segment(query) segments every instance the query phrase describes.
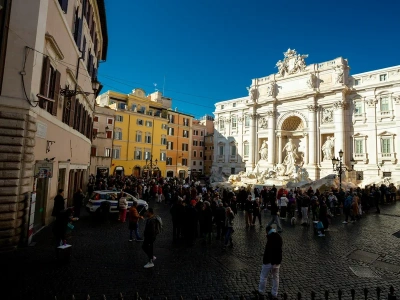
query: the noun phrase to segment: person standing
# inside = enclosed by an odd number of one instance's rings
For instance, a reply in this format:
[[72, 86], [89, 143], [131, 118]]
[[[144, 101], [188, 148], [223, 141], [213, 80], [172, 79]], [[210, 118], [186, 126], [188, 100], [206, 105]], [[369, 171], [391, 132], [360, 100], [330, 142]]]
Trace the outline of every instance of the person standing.
[[263, 262], [262, 269], [260, 275], [260, 280], [258, 290], [258, 295], [265, 295], [265, 292], [267, 283], [267, 279], [270, 272], [272, 273], [272, 286], [271, 295], [272, 299], [277, 299], [278, 294], [279, 282], [279, 275], [280, 265], [282, 261], [282, 247], [283, 243], [282, 238], [271, 226], [267, 226], [266, 229], [267, 237], [267, 241], [263, 257]]
[[137, 201], [133, 201], [132, 204], [132, 205], [129, 211], [129, 223], [130, 237], [129, 242], [133, 241], [133, 232], [135, 232], [136, 240], [138, 242], [143, 241], [139, 234], [139, 225], [138, 223], [140, 219], [144, 219], [142, 215], [141, 217], [137, 210]]
[[156, 237], [156, 222], [157, 222], [156, 218], [154, 214], [153, 208], [148, 208], [147, 213], [147, 218], [145, 227], [144, 232], [144, 240], [142, 246], [143, 251], [145, 252], [148, 258], [148, 263], [143, 267], [146, 268], [150, 268], [154, 267], [154, 261], [156, 258], [153, 254], [153, 245], [155, 241]]
[[125, 198], [125, 193], [122, 193], [121, 197], [119, 201], [119, 209], [120, 213], [119, 215], [119, 219], [121, 222], [125, 222], [126, 221], [126, 217], [127, 209], [128, 205], [126, 197]]
[[252, 226], [255, 226], [256, 219], [258, 218], [260, 228], [262, 226], [261, 217], [261, 206], [260, 201], [258, 196], [253, 203], [253, 215]]
[[216, 225], [216, 239], [219, 240], [222, 238], [221, 232], [222, 234], [223, 232], [224, 226], [225, 224], [226, 212], [224, 207], [222, 201], [218, 201], [218, 206], [215, 211], [214, 216], [214, 221]]
[[80, 213], [83, 203], [84, 197], [85, 197], [83, 193], [81, 188], [79, 188], [76, 193], [75, 193], [73, 197], [74, 215], [75, 218], [79, 218], [80, 217]]
[[54, 204], [52, 214], [52, 216], [57, 217], [61, 212], [65, 210], [64, 195], [64, 190], [59, 188], [58, 193], [54, 199]]
[[281, 225], [278, 213], [279, 209], [277, 205], [276, 200], [271, 202], [271, 216], [272, 218], [270, 222], [268, 223], [267, 227], [270, 227], [274, 222], [277, 226], [278, 230], [278, 232], [282, 232], [283, 231]]
[[287, 197], [286, 198], [287, 194], [285, 193], [284, 192], [280, 198], [279, 198], [278, 202], [280, 213], [280, 218], [282, 219], [286, 219], [287, 206], [288, 206], [289, 201]]
[[229, 207], [226, 208], [225, 229], [225, 236], [224, 247], [225, 249], [228, 245], [232, 248], [233, 246], [233, 242], [232, 237], [233, 231], [234, 233], [233, 226], [234, 214], [231, 208]]
[[250, 195], [249, 194], [246, 200], [244, 205], [245, 217], [246, 228], [250, 227], [252, 223], [252, 213], [253, 209], [252, 196]]

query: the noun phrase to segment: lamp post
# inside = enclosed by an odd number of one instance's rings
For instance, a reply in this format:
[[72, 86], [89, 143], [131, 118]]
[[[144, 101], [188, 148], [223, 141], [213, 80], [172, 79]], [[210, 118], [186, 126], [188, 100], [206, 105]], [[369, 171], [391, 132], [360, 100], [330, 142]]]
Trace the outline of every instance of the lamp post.
[[79, 91], [75, 89], [70, 91], [69, 86], [65, 86], [67, 87], [63, 89], [60, 89], [60, 94], [65, 97], [70, 98], [77, 95], [82, 94], [83, 94], [87, 96], [92, 94], [96, 94], [99, 89], [100, 85], [100, 82], [96, 79], [95, 78], [92, 82], [92, 86], [93, 92], [89, 92]]
[[189, 186], [191, 183], [191, 170], [192, 169], [188, 168], [188, 172], [189, 182]]
[[339, 158], [332, 158], [333, 171], [338, 173], [339, 177], [339, 191], [341, 191], [342, 187], [342, 173], [344, 173], [346, 171], [354, 171], [354, 166], [356, 162], [353, 157], [350, 161], [351, 165], [351, 168], [349, 168], [343, 165], [343, 161], [342, 160], [343, 156], [343, 152], [341, 149], [339, 152]]

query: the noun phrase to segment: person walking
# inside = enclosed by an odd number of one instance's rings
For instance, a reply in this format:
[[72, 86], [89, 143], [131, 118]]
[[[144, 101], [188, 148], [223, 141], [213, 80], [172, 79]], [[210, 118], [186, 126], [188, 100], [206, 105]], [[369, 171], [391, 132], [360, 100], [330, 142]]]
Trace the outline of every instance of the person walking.
[[280, 212], [280, 218], [284, 220], [285, 219], [286, 219], [287, 208], [289, 201], [289, 200], [286, 196], [288, 195], [284, 192], [280, 198], [279, 197], [278, 204]]
[[218, 240], [222, 239], [223, 230], [225, 225], [226, 211], [223, 205], [222, 201], [218, 201], [218, 206], [215, 211], [214, 216], [214, 221], [216, 225], [216, 239]]
[[271, 209], [270, 207], [271, 213], [271, 220], [267, 225], [267, 227], [269, 227], [273, 224], [275, 223], [277, 225], [278, 231], [278, 232], [282, 232], [283, 231], [281, 225], [279, 217], [279, 212], [278, 214], [279, 209], [277, 205], [276, 200], [275, 201], [271, 201]]
[[52, 216], [57, 218], [57, 217], [61, 212], [65, 210], [64, 190], [59, 188], [58, 193], [54, 199], [54, 204], [52, 212]]
[[262, 269], [260, 275], [260, 280], [258, 290], [258, 294], [264, 296], [266, 288], [267, 283], [267, 279], [270, 272], [272, 273], [272, 281], [271, 298], [276, 300], [278, 295], [279, 281], [279, 275], [280, 265], [282, 261], [282, 247], [283, 243], [282, 238], [271, 226], [267, 226], [266, 229], [267, 237], [267, 241], [263, 257], [263, 262]]
[[133, 241], [133, 232], [135, 232], [136, 241], [138, 242], [143, 241], [139, 234], [139, 225], [138, 223], [140, 219], [144, 219], [142, 215], [141, 217], [137, 210], [137, 201], [133, 201], [132, 204], [131, 208], [129, 210], [129, 224], [130, 236], [129, 240], [130, 242]]
[[128, 205], [126, 197], [125, 198], [125, 193], [122, 193], [121, 197], [119, 201], [119, 212], [120, 210], [119, 216], [119, 220], [124, 223], [126, 220], [127, 209]]
[[146, 268], [150, 268], [154, 267], [154, 261], [156, 258], [153, 254], [153, 245], [155, 241], [156, 237], [156, 222], [157, 222], [156, 218], [154, 214], [153, 208], [148, 208], [147, 213], [147, 218], [145, 227], [144, 232], [144, 240], [142, 246], [143, 251], [145, 252], [148, 258], [148, 263], [143, 267]]
[[230, 207], [227, 207], [226, 209], [225, 228], [225, 236], [224, 247], [225, 249], [228, 245], [232, 248], [233, 246], [232, 235], [234, 231], [233, 228], [234, 213]]
[[74, 215], [75, 218], [79, 218], [80, 216], [80, 214], [83, 203], [85, 197], [83, 193], [81, 188], [79, 188], [75, 194], [73, 196]]
[[250, 195], [249, 194], [246, 200], [244, 205], [245, 217], [246, 228], [250, 227], [252, 223], [252, 213], [253, 209], [252, 196]]
[[258, 218], [260, 228], [262, 226], [261, 217], [261, 206], [259, 197], [256, 197], [255, 201], [253, 203], [253, 215], [252, 226], [255, 226], [256, 219]]

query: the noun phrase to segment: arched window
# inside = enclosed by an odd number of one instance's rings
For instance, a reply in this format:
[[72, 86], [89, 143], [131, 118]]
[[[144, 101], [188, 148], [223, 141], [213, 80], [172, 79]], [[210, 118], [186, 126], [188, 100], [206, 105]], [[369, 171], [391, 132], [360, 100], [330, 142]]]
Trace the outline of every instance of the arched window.
[[142, 132], [140, 131], [136, 131], [136, 142], [142, 142]]

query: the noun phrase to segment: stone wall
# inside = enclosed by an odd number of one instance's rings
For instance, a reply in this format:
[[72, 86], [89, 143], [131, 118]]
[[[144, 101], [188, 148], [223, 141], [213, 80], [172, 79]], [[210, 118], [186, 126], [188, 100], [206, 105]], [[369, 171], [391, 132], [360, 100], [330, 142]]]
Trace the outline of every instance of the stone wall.
[[28, 225], [30, 193], [32, 189], [32, 183], [34, 171], [34, 152], [36, 125], [35, 118], [31, 116], [26, 112], [19, 113], [11, 112], [0, 112], [0, 251], [12, 250], [26, 239]]

